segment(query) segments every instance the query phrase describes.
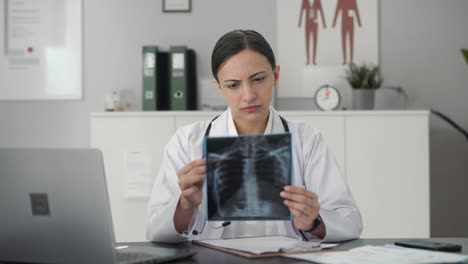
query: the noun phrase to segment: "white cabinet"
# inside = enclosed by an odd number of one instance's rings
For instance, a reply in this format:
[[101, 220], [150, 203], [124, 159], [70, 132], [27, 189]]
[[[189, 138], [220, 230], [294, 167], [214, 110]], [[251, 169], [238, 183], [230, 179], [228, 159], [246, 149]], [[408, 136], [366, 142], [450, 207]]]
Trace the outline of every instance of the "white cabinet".
[[[321, 131], [347, 180], [363, 215], [364, 225], [363, 238], [429, 237], [430, 224], [429, 213], [429, 170], [428, 111], [380, 111], [306, 112], [279, 112], [285, 117], [292, 120], [302, 120]], [[145, 225], [147, 196], [135, 197], [126, 195], [129, 173], [127, 153], [138, 152], [149, 156], [148, 166], [152, 184], [158, 172], [165, 144], [178, 127], [198, 121], [211, 119], [220, 113], [210, 112], [125, 112], [121, 113], [91, 113], [91, 146], [101, 149], [103, 153], [115, 232], [117, 241], [145, 241]]]
[[346, 155], [346, 171], [348, 183], [361, 210], [364, 224], [363, 237], [381, 238], [416, 237], [429, 237], [430, 224], [429, 199], [429, 162], [428, 113], [421, 114], [408, 112], [398, 113], [392, 114], [351, 114], [346, 117], [346, 138], [345, 143]]
[[127, 172], [132, 169], [128, 167], [128, 154], [134, 152], [147, 153], [151, 160], [146, 164], [150, 164], [150, 173], [155, 176], [163, 156], [162, 148], [172, 135], [175, 129], [175, 121], [173, 116], [166, 115], [157, 117], [145, 114], [125, 113], [127, 114], [93, 114], [91, 118], [91, 146], [101, 149], [104, 159], [109, 197], [111, 204], [111, 212], [113, 220], [116, 240], [120, 242], [127, 241], [145, 241], [145, 236], [144, 232], [145, 222], [147, 197], [127, 197], [125, 187], [128, 183]]
[[308, 112], [282, 112], [281, 115], [288, 119], [296, 121], [302, 121], [306, 122], [316, 129], [320, 130], [324, 138], [335, 157], [336, 160], [340, 166], [342, 174], [346, 171], [345, 148], [345, 117], [341, 114], [334, 113]]

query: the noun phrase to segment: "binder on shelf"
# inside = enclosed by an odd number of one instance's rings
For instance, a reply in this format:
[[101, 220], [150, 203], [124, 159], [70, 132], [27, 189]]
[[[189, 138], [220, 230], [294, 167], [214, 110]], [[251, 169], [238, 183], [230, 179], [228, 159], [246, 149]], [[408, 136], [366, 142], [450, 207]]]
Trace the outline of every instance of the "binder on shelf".
[[143, 64], [143, 96], [142, 94], [143, 101], [142, 103], [143, 107], [143, 111], [153, 111], [157, 109], [156, 101], [157, 85], [156, 59], [157, 59], [158, 48], [155, 46], [143, 46], [143, 56], [142, 60]]
[[184, 46], [170, 46], [170, 56], [170, 110], [197, 110], [196, 61], [196, 57], [194, 51]]
[[168, 91], [169, 87], [168, 74], [168, 53], [159, 51], [157, 46], [144, 46], [142, 56], [143, 86], [143, 93], [142, 98], [143, 111], [168, 110], [169, 108], [169, 96]]

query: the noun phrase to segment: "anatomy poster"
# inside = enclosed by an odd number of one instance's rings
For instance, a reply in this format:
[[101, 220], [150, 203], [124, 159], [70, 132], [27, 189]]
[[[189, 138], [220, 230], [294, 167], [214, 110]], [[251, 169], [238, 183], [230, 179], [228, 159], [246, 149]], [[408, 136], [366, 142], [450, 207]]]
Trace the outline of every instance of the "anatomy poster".
[[[279, 97], [299, 97], [312, 95], [316, 88], [312, 82], [317, 82], [317, 77], [342, 73], [349, 63], [359, 64], [364, 63], [377, 65], [379, 61], [378, 50], [378, 0], [277, 0], [277, 50], [278, 62], [281, 66], [281, 77], [279, 93]], [[328, 76], [323, 79], [332, 79]], [[326, 80], [321, 80], [318, 82], [326, 82]]]
[[234, 137], [207, 137], [205, 148], [205, 156], [207, 160], [207, 202], [208, 220], [213, 221], [236, 220], [290, 220], [290, 211], [283, 203], [280, 193], [286, 185], [291, 185], [291, 135], [287, 134], [253, 135]]

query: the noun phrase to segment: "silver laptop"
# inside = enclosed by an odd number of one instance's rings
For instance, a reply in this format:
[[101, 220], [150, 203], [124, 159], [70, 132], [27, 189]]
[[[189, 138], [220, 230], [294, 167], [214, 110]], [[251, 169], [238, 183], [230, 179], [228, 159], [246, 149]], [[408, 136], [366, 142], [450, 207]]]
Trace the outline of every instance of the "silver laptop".
[[141, 246], [115, 247], [113, 227], [107, 191], [102, 155], [97, 149], [22, 149], [0, 148], [0, 261], [54, 263], [158, 263], [192, 256], [195, 252], [189, 249], [170, 247]]

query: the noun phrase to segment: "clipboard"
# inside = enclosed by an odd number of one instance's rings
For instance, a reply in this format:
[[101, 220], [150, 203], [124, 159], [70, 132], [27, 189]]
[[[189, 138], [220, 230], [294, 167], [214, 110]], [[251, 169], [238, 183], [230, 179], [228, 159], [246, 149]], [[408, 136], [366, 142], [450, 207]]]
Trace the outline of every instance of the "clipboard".
[[331, 249], [309, 250], [293, 252], [275, 252], [258, 254], [242, 251], [226, 248], [205, 243], [202, 241], [192, 241], [194, 244], [221, 251], [227, 253], [240, 256], [247, 258], [254, 259], [274, 257], [288, 256], [289, 255], [304, 254], [317, 253], [334, 252], [347, 251], [350, 249], [342, 248]]

